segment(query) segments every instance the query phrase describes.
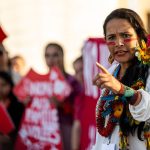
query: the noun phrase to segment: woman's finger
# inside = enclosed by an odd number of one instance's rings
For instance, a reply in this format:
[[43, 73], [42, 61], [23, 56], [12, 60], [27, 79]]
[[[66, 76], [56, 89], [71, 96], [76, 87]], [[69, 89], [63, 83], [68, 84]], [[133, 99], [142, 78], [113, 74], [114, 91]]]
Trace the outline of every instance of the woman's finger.
[[103, 73], [109, 74], [109, 71], [108, 73], [107, 69], [97, 62], [96, 63], [97, 67], [102, 70]]

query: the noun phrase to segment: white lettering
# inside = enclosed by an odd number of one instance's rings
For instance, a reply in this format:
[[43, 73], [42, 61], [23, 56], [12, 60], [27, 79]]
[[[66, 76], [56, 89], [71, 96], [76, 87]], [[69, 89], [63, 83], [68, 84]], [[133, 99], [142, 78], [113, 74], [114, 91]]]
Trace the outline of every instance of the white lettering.
[[[54, 109], [53, 111], [52, 109], [39, 111], [31, 109], [32, 108], [27, 108], [25, 115], [25, 121], [26, 123], [41, 124], [41, 125], [49, 127], [52, 126], [53, 122], [55, 123], [58, 122], [57, 111]], [[58, 129], [58, 126], [53, 126], [53, 129], [56, 128]]]
[[31, 108], [38, 110], [44, 109], [43, 110], [49, 109], [50, 105], [49, 99], [48, 98], [40, 97], [42, 98], [36, 97], [35, 96], [32, 100]]
[[30, 82], [29, 90], [28, 90], [31, 96], [32, 95], [41, 96], [45, 95], [52, 96], [53, 91], [52, 90], [52, 83], [48, 82], [43, 82], [39, 81], [41, 82]]
[[52, 131], [51, 129], [51, 132], [47, 130], [44, 128], [42, 128], [39, 126], [24, 125], [23, 127], [22, 125], [22, 128], [19, 133], [22, 138], [25, 138], [24, 134], [26, 131], [26, 139], [28, 135], [29, 136], [41, 141], [55, 144], [59, 144], [60, 142], [60, 136], [57, 132], [57, 131], [53, 129]]

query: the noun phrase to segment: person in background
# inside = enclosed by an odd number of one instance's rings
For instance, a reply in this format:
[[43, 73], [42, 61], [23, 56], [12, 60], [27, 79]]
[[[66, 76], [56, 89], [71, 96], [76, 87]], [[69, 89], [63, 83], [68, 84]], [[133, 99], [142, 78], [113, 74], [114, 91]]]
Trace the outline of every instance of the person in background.
[[20, 81], [21, 76], [17, 73], [12, 70], [11, 64], [10, 60], [9, 55], [4, 46], [1, 42], [0, 44], [0, 71], [5, 71], [9, 73], [13, 80], [13, 81], [15, 84], [18, 83], [19, 79]]
[[19, 74], [18, 74], [13, 71], [12, 71], [9, 57], [8, 52], [5, 48], [3, 42], [7, 37], [7, 36], [4, 32], [1, 26], [0, 27], [0, 71], [4, 71], [8, 72], [11, 76], [15, 84], [16, 83], [17, 83], [20, 78]]
[[[71, 148], [73, 150], [79, 150], [80, 148], [80, 144], [81, 128], [80, 116], [79, 118], [80, 114], [81, 116], [81, 111], [80, 111], [82, 106], [82, 102], [84, 97], [81, 95], [83, 95], [82, 90], [80, 94], [80, 95], [77, 96], [75, 100], [75, 105], [74, 118], [72, 130]], [[73, 61], [73, 67], [75, 72], [74, 76], [80, 84], [82, 87], [83, 89], [83, 57], [81, 56], [77, 58]]]
[[18, 131], [20, 123], [24, 110], [24, 105], [18, 101], [18, 100], [14, 94], [13, 95], [13, 90], [14, 84], [11, 78], [10, 74], [7, 73], [9, 72], [1, 71], [0, 72], [0, 103], [2, 103], [8, 112], [15, 126], [15, 128], [12, 132], [7, 135], [0, 134], [0, 148], [3, 150], [13, 150], [13, 146], [16, 139], [16, 138]]
[[60, 126], [61, 136], [62, 136], [63, 148], [65, 150], [71, 150], [71, 133], [73, 121], [74, 103], [75, 98], [78, 93], [80, 92], [81, 88], [80, 84], [76, 81], [76, 79], [65, 71], [64, 62], [64, 51], [62, 47], [62, 46], [57, 43], [50, 43], [46, 45], [45, 50], [45, 60], [47, 65], [49, 69], [50, 70], [53, 66], [57, 66], [61, 71], [65, 78], [71, 86], [72, 90], [71, 94], [61, 103], [59, 102], [54, 98], [53, 101], [55, 104], [58, 110]]
[[114, 59], [119, 63], [114, 65], [107, 71], [102, 65], [98, 64], [96, 66], [100, 68], [101, 72], [97, 74], [93, 80], [93, 84], [99, 88], [103, 89], [102, 95], [100, 97], [97, 104], [96, 111], [96, 119], [97, 131], [96, 142], [92, 150], [102, 150], [106, 149], [119, 150], [150, 150], [150, 122], [149, 124], [150, 116], [150, 71], [149, 67], [150, 63], [150, 52], [149, 50], [150, 42], [147, 36], [146, 30], [140, 17], [136, 12], [130, 9], [124, 8], [120, 8], [111, 12], [106, 18], [104, 22], [103, 28], [105, 37], [110, 53], [109, 61], [112, 63]]
[[21, 76], [25, 75], [24, 74], [25, 62], [24, 58], [20, 55], [15, 55], [17, 56], [12, 57], [10, 61], [11, 61], [11, 66], [13, 71], [17, 73]]
[[79, 57], [78, 58], [74, 60], [73, 65], [74, 70], [75, 72], [74, 76], [78, 82], [82, 85], [83, 85], [83, 57], [81, 56]]
[[9, 62], [10, 64], [8, 57], [8, 53], [5, 49], [2, 43], [0, 43], [0, 71], [8, 71], [9, 69]]

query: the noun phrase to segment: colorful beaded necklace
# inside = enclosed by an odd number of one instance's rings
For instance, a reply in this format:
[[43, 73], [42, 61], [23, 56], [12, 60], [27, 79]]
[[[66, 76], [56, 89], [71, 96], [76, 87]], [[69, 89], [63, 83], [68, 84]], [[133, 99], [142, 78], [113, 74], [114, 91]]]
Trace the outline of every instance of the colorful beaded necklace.
[[[103, 95], [98, 102], [96, 109], [96, 117], [97, 127], [98, 131], [102, 136], [107, 137], [112, 133], [115, 127], [118, 122], [123, 110], [123, 104], [122, 102], [117, 100], [117, 96], [113, 95], [115, 94], [110, 94], [109, 95], [110, 91], [106, 89], [103, 94]], [[114, 72], [114, 76], [116, 77], [120, 69], [120, 66], [118, 66]], [[108, 116], [109, 114], [109, 118], [106, 124], [105, 120], [106, 116]]]

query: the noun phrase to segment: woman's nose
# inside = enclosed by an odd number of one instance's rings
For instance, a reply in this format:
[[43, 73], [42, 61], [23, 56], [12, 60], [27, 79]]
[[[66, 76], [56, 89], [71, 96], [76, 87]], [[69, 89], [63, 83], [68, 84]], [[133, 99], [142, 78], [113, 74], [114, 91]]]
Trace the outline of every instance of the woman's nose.
[[119, 46], [123, 46], [124, 44], [123, 39], [119, 38], [117, 38], [115, 42], [115, 46], [118, 47]]

